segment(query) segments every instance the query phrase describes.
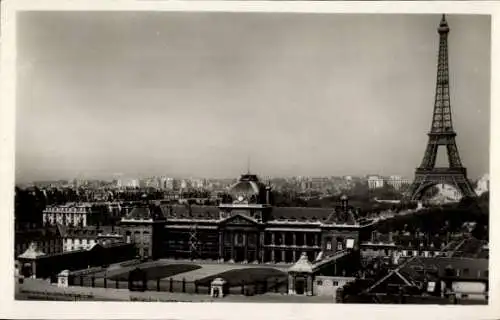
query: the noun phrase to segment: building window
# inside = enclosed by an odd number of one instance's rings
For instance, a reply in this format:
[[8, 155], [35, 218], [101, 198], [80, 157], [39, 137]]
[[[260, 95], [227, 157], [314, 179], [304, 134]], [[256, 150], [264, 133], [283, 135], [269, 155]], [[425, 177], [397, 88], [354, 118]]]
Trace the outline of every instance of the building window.
[[333, 281], [333, 286], [337, 287], [339, 285], [338, 281]]
[[338, 241], [337, 244], [337, 249], [338, 251], [342, 251], [343, 249], [343, 243], [340, 241]]
[[317, 280], [317, 285], [323, 285], [323, 284], [322, 280]]
[[331, 250], [332, 249], [332, 245], [331, 241], [327, 241], [326, 246], [326, 250]]
[[468, 268], [465, 268], [463, 271], [463, 275], [466, 276], [468, 276], [470, 271]]
[[248, 236], [248, 242], [249, 246], [254, 247], [257, 245], [257, 235], [253, 233], [250, 233]]
[[236, 245], [240, 245], [243, 244], [243, 238], [242, 234], [238, 233], [235, 236], [235, 243]]

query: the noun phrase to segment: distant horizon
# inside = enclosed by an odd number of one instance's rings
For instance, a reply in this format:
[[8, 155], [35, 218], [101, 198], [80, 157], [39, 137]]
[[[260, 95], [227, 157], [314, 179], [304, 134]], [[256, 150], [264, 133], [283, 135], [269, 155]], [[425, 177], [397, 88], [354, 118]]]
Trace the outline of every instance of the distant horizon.
[[[110, 182], [116, 180], [138, 180], [152, 178], [161, 178], [161, 177], [177, 179], [208, 179], [219, 180], [236, 179], [248, 172], [242, 172], [234, 176], [211, 176], [189, 175], [191, 174], [181, 175], [177, 174], [173, 175], [164, 174], [139, 176], [131, 176], [113, 177], [112, 175], [97, 177], [88, 176], [68, 177], [53, 178], [26, 180], [16, 180], [16, 184], [26, 184], [40, 182], [70, 181], [77, 180], [100, 181], [106, 181]], [[365, 174], [360, 174], [316, 175], [283, 175], [261, 174], [253, 171], [249, 174], [254, 174], [261, 178], [268, 178], [270, 177], [274, 179], [289, 178], [295, 178], [299, 177], [304, 178], [329, 178], [352, 177], [357, 178], [373, 176], [377, 176], [383, 178], [388, 178], [392, 176], [399, 176], [403, 179], [407, 179], [412, 180], [413, 176], [408, 176], [397, 174], [388, 174], [386, 175], [373, 173]], [[475, 179], [478, 179], [489, 173], [485, 173], [480, 175]], [[472, 176], [468, 178], [474, 179]]]
[[[234, 176], [206, 176], [192, 175], [188, 174], [184, 175], [175, 174], [175, 175], [164, 174], [139, 176], [128, 176], [114, 177], [111, 175], [99, 177], [86, 176], [53, 178], [26, 180], [16, 180], [14, 184], [27, 184], [41, 182], [70, 181], [78, 180], [97, 181], [104, 181], [111, 182], [115, 180], [139, 180], [151, 178], [161, 178], [161, 177], [177, 179], [196, 179], [221, 180], [236, 179], [248, 172], [242, 172]], [[261, 178], [266, 178], [270, 177], [274, 179], [289, 178], [295, 178], [299, 177], [304, 178], [328, 178], [352, 177], [357, 178], [373, 176], [377, 176], [383, 178], [389, 178], [392, 176], [399, 176], [403, 179], [407, 179], [411, 181], [414, 179], [414, 175], [388, 174], [379, 174], [375, 173], [361, 174], [350, 174], [328, 175], [266, 175], [251, 171], [250, 174], [254, 174]], [[469, 180], [478, 180], [490, 174], [488, 171], [475, 176], [468, 175]]]
[[[121, 180], [142, 180], [152, 178], [159, 178], [163, 177], [183, 180], [188, 179], [222, 180], [235, 180], [247, 173], [241, 173], [240, 175], [233, 177], [219, 177], [199, 176], [185, 175], [187, 176], [166, 175], [135, 177], [129, 177], [115, 178], [111, 177], [105, 178], [81, 177], [39, 180], [25, 181], [16, 181], [15, 185], [21, 185], [38, 183], [57, 182], [71, 182], [75, 180], [94, 181], [111, 182]], [[284, 176], [262, 175], [257, 173], [251, 172], [251, 174], [255, 174], [260, 178], [282, 179], [291, 178], [340, 178], [344, 177], [365, 178], [372, 176], [376, 176], [388, 181], [391, 176], [399, 176], [404, 180], [408, 180], [412, 182], [414, 177], [410, 176], [404, 176], [395, 174], [391, 175], [372, 174], [354, 175], [353, 174], [339, 175], [311, 176], [304, 176], [296, 175]], [[475, 181], [489, 175], [488, 171], [476, 177], [468, 177], [470, 180]]]
[[[16, 183], [50, 180], [70, 180], [80, 177], [91, 180], [113, 179], [113, 172], [137, 179], [174, 173], [176, 177], [219, 177], [236, 178], [247, 170], [247, 159], [251, 156], [251, 170], [260, 176], [290, 177], [295, 176], [326, 177], [334, 176], [399, 175], [411, 180], [424, 155], [433, 111], [439, 38], [437, 30], [441, 14], [333, 14], [161, 12], [22, 12], [18, 17], [16, 148]], [[489, 172], [490, 115], [491, 17], [478, 15], [446, 15], [451, 31], [449, 35], [450, 91], [454, 127], [461, 158], [471, 181]]]

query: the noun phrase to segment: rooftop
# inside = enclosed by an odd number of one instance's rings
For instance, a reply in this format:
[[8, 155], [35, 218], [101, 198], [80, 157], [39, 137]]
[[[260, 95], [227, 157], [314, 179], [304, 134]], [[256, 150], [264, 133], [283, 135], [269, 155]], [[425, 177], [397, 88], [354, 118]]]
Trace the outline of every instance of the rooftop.
[[163, 219], [164, 215], [160, 206], [143, 204], [135, 207], [123, 218], [126, 220], [156, 220]]
[[[324, 208], [291, 207], [272, 207], [269, 219], [270, 221], [281, 222], [310, 223], [339, 223], [354, 224], [356, 220], [354, 214], [350, 213], [346, 218], [344, 213], [337, 209]], [[179, 219], [202, 220], [216, 221], [220, 220], [220, 208], [216, 206], [192, 205], [159, 205], [162, 216], [168, 220]], [[142, 208], [139, 215], [139, 211], [131, 212], [132, 215], [146, 216], [150, 215], [145, 208]]]
[[313, 271], [313, 265], [308, 259], [308, 257], [306, 253], [302, 253], [301, 256], [297, 262], [288, 269], [288, 272], [303, 273], [312, 273]]
[[427, 270], [433, 270], [441, 276], [447, 276], [450, 271], [452, 276], [455, 276], [468, 279], [487, 280], [488, 277], [486, 272], [488, 271], [489, 259], [452, 257], [418, 257], [408, 263], [405, 269], [410, 268], [416, 270], [423, 268]]
[[45, 228], [41, 228], [25, 230], [18, 230], [15, 232], [16, 242], [17, 244], [17, 239], [18, 239], [23, 242], [27, 241], [31, 241], [44, 240], [48, 238], [60, 236], [60, 232], [57, 227], [47, 227]]
[[81, 228], [70, 228], [61, 226], [60, 228], [62, 237], [75, 237], [96, 238], [102, 236], [111, 235], [115, 235], [119, 234], [120, 229], [119, 227], [105, 226], [89, 226]]

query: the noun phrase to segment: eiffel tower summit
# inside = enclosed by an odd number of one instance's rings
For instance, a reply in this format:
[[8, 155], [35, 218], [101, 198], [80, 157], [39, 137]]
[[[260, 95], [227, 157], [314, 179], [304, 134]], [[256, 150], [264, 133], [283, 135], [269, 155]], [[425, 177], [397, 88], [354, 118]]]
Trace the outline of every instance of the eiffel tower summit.
[[[440, 39], [438, 59], [437, 78], [434, 108], [431, 128], [428, 134], [428, 142], [421, 165], [416, 169], [414, 181], [411, 186], [408, 193], [410, 200], [420, 200], [427, 189], [438, 184], [447, 184], [453, 186], [460, 192], [462, 196], [472, 197], [476, 196], [471, 184], [467, 177], [467, 170], [462, 164], [456, 142], [456, 132], [453, 128], [450, 100], [448, 53], [448, 35], [450, 31], [445, 15], [443, 13], [438, 29]], [[448, 167], [436, 167], [436, 160], [438, 151], [440, 147], [446, 147], [448, 162]]]

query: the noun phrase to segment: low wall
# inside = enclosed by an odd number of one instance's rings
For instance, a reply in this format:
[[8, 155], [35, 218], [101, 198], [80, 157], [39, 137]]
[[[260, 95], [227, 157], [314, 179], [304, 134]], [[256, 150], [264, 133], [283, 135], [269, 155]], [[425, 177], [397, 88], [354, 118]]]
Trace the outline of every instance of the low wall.
[[102, 272], [106, 270], [106, 268], [102, 267], [95, 267], [91, 268], [85, 269], [73, 271], [68, 275], [73, 276], [87, 275], [94, 274], [100, 272]]
[[17, 295], [16, 299], [23, 300], [37, 300], [72, 301], [79, 300], [77, 301], [86, 300], [95, 300], [94, 295], [92, 294], [82, 294], [66, 292], [54, 292], [38, 290], [34, 290], [20, 289]]
[[[187, 281], [184, 278], [183, 281], [173, 280], [173, 278], [166, 279], [148, 280], [144, 283], [143, 281], [133, 282], [146, 290], [144, 291], [170, 292], [175, 293], [205, 294], [210, 295], [210, 287], [195, 284], [195, 282]], [[105, 277], [99, 277], [92, 274], [82, 275], [70, 276], [68, 282], [71, 287], [86, 287], [124, 289], [129, 289], [129, 282], [127, 281], [112, 280]], [[255, 285], [251, 284], [242, 284], [228, 288], [228, 294], [237, 295], [242, 295], [250, 293], [256, 293]], [[268, 292], [286, 294], [288, 291], [288, 283], [286, 279], [276, 283], [272, 281], [268, 284], [265, 292], [258, 292], [261, 293]]]

